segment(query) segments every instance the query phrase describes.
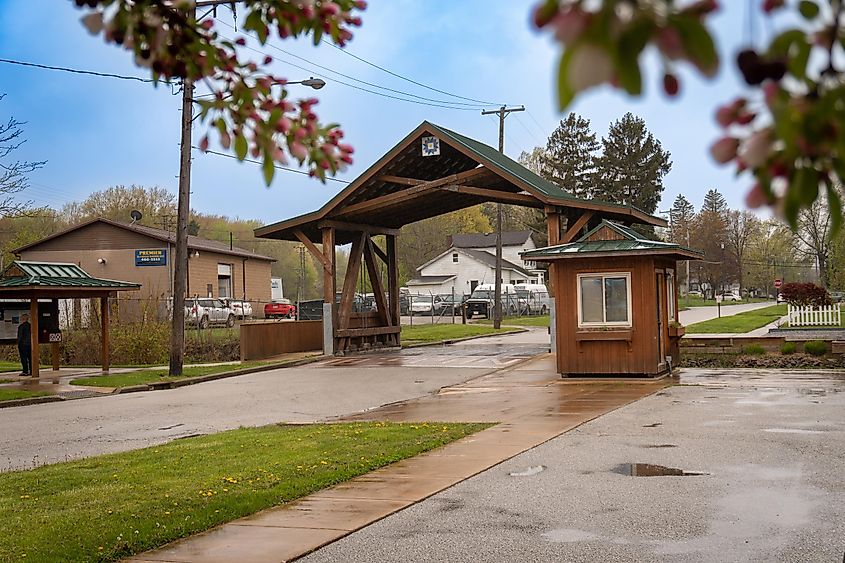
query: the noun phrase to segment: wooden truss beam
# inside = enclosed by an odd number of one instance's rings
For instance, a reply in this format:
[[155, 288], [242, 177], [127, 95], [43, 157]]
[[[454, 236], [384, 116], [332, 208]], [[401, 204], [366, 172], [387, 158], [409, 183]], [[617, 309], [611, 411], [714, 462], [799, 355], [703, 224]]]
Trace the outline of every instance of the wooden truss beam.
[[533, 196], [527, 194], [515, 193], [465, 185], [448, 185], [441, 188], [441, 189], [452, 192], [483, 197], [489, 201], [523, 206], [541, 208], [545, 205]]
[[342, 293], [338, 316], [338, 330], [342, 330], [348, 328], [352, 309], [353, 302], [365, 244], [368, 234], [362, 231], [355, 239], [350, 252]]
[[307, 248], [309, 252], [323, 267], [324, 271], [331, 271], [333, 270], [331, 262], [327, 256], [317, 248], [315, 244], [299, 229], [297, 229], [292, 232], [300, 242]]
[[374, 245], [370, 237], [366, 237], [363, 255], [375, 300], [376, 308], [383, 325], [388, 326], [392, 326], [391, 316], [385, 295], [384, 286], [382, 280], [375, 258], [375, 254], [373, 250]]
[[560, 244], [565, 244], [571, 242], [575, 238], [594, 215], [594, 211], [585, 211], [567, 230], [561, 238]]
[[372, 250], [376, 256], [377, 256], [386, 264], [388, 264], [388, 257], [384, 250], [374, 243], [372, 245]]
[[[385, 207], [398, 202], [404, 202], [409, 199], [419, 197], [434, 189], [447, 184], [459, 184], [470, 179], [481, 175], [487, 172], [487, 168], [481, 167], [434, 180], [415, 184], [417, 180], [409, 178], [402, 178], [404, 185], [412, 185], [413, 187], [346, 206], [339, 211], [339, 215], [345, 215], [362, 213]], [[390, 177], [399, 180], [398, 177]]]
[[340, 221], [332, 220], [323, 220], [318, 225], [319, 228], [332, 228], [341, 231], [365, 233], [369, 235], [398, 235], [399, 229], [390, 228], [364, 224]]

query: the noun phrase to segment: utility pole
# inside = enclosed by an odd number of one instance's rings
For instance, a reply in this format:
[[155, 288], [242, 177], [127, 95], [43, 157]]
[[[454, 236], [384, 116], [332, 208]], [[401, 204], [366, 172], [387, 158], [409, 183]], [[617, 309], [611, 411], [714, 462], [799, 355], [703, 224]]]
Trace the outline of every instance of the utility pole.
[[[493, 325], [495, 329], [501, 328], [502, 314], [501, 286], [502, 282], [502, 204], [497, 201], [496, 232], [496, 255], [495, 278]], [[505, 119], [510, 112], [517, 112], [525, 110], [524, 106], [509, 108], [503, 105], [497, 110], [485, 110], [481, 112], [482, 115], [495, 114], [499, 116], [499, 152], [504, 153], [504, 125]]]

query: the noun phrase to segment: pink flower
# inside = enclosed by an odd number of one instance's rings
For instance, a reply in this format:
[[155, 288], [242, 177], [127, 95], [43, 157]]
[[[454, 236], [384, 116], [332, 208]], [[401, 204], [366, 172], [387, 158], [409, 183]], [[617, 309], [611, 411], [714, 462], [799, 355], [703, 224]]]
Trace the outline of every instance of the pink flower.
[[578, 8], [572, 8], [563, 12], [559, 12], [552, 18], [551, 23], [555, 30], [555, 37], [565, 45], [569, 45], [575, 42], [582, 34], [586, 28], [589, 22], [589, 16], [582, 10]]
[[752, 136], [745, 140], [739, 153], [742, 158], [750, 168], [756, 168], [761, 165], [767, 160], [772, 148], [771, 131], [767, 129], [753, 134]]
[[614, 70], [613, 62], [607, 52], [600, 48], [589, 43], [575, 47], [570, 62], [567, 75], [567, 82], [574, 92], [579, 92], [609, 81], [613, 78]]
[[735, 121], [736, 117], [736, 112], [732, 106], [720, 106], [716, 113], [716, 120], [719, 125], [723, 127], [728, 127]]
[[737, 152], [739, 145], [739, 140], [732, 137], [724, 137], [711, 146], [711, 156], [718, 162], [723, 164], [729, 162], [737, 156]]
[[745, 202], [749, 208], [754, 209], [761, 207], [769, 203], [768, 198], [759, 183], [756, 183], [749, 191], [746, 195]]
[[95, 35], [99, 34], [102, 30], [104, 26], [102, 13], [98, 12], [93, 12], [81, 18], [83, 24], [89, 32], [90, 34]]
[[308, 151], [306, 147], [301, 143], [295, 141], [289, 145], [289, 150], [292, 156], [296, 158], [301, 161], [304, 161], [308, 155]]
[[675, 60], [684, 57], [684, 51], [680, 35], [676, 29], [671, 27], [666, 27], [661, 29], [657, 37], [657, 44], [659, 49], [665, 56], [671, 60]]
[[286, 134], [290, 131], [292, 124], [290, 120], [286, 117], [281, 117], [277, 122], [275, 127], [276, 131], [281, 133]]

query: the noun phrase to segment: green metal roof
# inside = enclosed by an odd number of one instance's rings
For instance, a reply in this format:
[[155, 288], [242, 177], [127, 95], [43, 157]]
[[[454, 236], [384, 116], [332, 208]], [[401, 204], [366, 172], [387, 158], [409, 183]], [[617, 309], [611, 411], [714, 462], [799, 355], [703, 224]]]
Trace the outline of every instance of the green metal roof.
[[[704, 257], [703, 252], [685, 247], [675, 243], [652, 239], [628, 227], [604, 219], [599, 225], [574, 242], [541, 248], [521, 253], [523, 259], [559, 258], [595, 254], [633, 254], [646, 253], [683, 255], [693, 259]], [[625, 238], [610, 240], [588, 240], [591, 236], [605, 226]]]
[[598, 199], [585, 200], [577, 197], [561, 188], [552, 182], [543, 178], [531, 170], [490, 146], [435, 124], [427, 122], [431, 127], [441, 134], [450, 138], [453, 142], [458, 143], [482, 157], [490, 161], [492, 165], [528, 184], [550, 198], [575, 202], [581, 202], [588, 201], [622, 209], [634, 209], [649, 216], [648, 213], [634, 206], [623, 205]]
[[37, 262], [25, 261], [13, 261], [0, 275], [0, 288], [12, 288], [32, 286], [44, 287], [73, 288], [124, 289], [140, 289], [140, 284], [129, 282], [96, 278], [92, 277], [76, 264], [70, 263]]

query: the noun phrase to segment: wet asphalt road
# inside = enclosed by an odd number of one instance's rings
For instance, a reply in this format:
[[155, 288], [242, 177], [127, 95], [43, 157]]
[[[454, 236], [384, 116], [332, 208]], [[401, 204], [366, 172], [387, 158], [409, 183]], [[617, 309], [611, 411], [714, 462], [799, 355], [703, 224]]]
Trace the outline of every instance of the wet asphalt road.
[[[309, 562], [432, 561], [532, 561], [625, 562], [842, 561], [845, 545], [845, 376], [842, 372], [686, 371], [684, 381], [696, 385], [672, 387], [608, 414], [324, 548], [301, 560]], [[613, 471], [625, 463], [650, 463], [707, 474], [696, 476], [633, 477]]]
[[161, 444], [177, 438], [238, 428], [284, 422], [308, 422], [321, 421], [436, 392], [442, 387], [460, 383], [547, 351], [549, 346], [542, 344], [544, 331], [540, 331], [539, 344], [533, 332], [515, 335], [487, 344], [484, 339], [467, 342], [460, 346], [435, 346], [333, 359], [308, 365], [245, 375], [164, 391], [152, 391], [0, 409], [0, 471], [28, 468], [38, 465]]

